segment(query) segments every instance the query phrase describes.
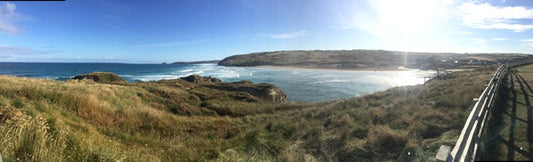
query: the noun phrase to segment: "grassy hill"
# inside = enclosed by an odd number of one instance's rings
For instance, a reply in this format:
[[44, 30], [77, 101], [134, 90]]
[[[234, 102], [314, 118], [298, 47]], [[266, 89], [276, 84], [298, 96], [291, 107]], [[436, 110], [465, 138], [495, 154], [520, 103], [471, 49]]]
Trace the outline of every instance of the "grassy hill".
[[321, 51], [318, 50], [314, 51], [291, 51], [269, 52], [256, 53], [244, 55], [237, 55], [228, 57], [220, 61], [218, 65], [231, 66], [255, 66], [264, 65], [309, 67], [340, 68], [358, 68], [381, 67], [391, 67], [396, 68], [404, 65], [404, 56], [392, 51], [361, 50], [349, 51], [344, 50], [340, 51]]
[[[504, 62], [508, 60], [519, 59], [528, 55], [523, 54], [469, 54], [447, 53], [432, 53], [410, 52], [391, 51], [379, 50], [311, 50], [307, 51], [301, 50], [296, 51], [287, 51], [265, 52], [247, 54], [230, 56], [220, 61], [218, 65], [229, 66], [259, 66], [263, 65], [274, 66], [286, 66], [306, 68], [346, 69], [381, 70], [393, 70], [399, 67], [420, 68], [430, 69], [441, 68], [461, 68], [460, 66], [469, 64], [471, 62], [462, 62], [473, 60], [475, 64], [489, 62]], [[459, 61], [458, 65], [455, 61]]]
[[[345, 161], [428, 160], [433, 158], [440, 144], [453, 145], [467, 116], [472, 99], [480, 94], [495, 68], [452, 73], [443, 80], [433, 80], [424, 85], [399, 87], [361, 97], [311, 104], [306, 103], [276, 102], [261, 99], [245, 92], [217, 89], [216, 85], [229, 83], [211, 83], [217, 81], [206, 78], [195, 83], [184, 80], [164, 80], [156, 82], [134, 83], [100, 83], [89, 80], [72, 80], [64, 82], [44, 79], [33, 79], [0, 75], [0, 150], [3, 160], [42, 161], [200, 161], [208, 160], [221, 161]], [[250, 84], [244, 81], [236, 84]]]

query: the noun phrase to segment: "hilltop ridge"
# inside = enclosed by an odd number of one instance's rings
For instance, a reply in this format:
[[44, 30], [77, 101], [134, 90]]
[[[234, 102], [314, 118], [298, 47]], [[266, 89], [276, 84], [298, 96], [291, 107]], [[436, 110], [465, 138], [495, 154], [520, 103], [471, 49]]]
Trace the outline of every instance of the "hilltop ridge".
[[436, 53], [389, 51], [382, 50], [297, 50], [293, 51], [262, 52], [230, 56], [223, 59], [218, 64], [224, 66], [278, 66], [308, 68], [327, 69], [384, 70], [393, 70], [402, 67], [417, 69], [456, 68], [464, 68], [479, 67], [479, 65], [489, 65], [511, 61], [525, 59], [532, 56], [526, 54], [506, 53], [479, 53], [471, 54], [449, 53]]

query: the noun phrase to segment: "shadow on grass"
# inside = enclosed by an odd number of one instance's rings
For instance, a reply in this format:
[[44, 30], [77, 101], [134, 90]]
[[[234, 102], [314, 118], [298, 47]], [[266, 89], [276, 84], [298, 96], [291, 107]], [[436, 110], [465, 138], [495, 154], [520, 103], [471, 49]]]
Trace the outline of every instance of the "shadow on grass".
[[[479, 155], [479, 160], [488, 160], [503, 159], [512, 161], [514, 158], [515, 151], [526, 154], [515, 145], [515, 137], [514, 132], [516, 125], [516, 121], [518, 117], [516, 113], [517, 105], [517, 91], [514, 89], [515, 85], [514, 74], [510, 73], [504, 81], [504, 86], [500, 86], [499, 95], [499, 100], [496, 101], [495, 106], [493, 111], [490, 115], [488, 126], [484, 135], [481, 140], [481, 151]], [[498, 133], [501, 132], [507, 127], [503, 119], [507, 115], [511, 120], [509, 128], [509, 140], [507, 141]], [[504, 154], [505, 150], [499, 144], [503, 144], [507, 146], [507, 155]], [[511, 113], [507, 113], [506, 110], [511, 108]], [[508, 101], [512, 101], [510, 105], [508, 103], [507, 105]], [[523, 120], [521, 121], [527, 122]]]
[[532, 91], [531, 88], [524, 78], [518, 74], [516, 74], [515, 77], [517, 79], [521, 89], [524, 95], [524, 99], [526, 103], [527, 111], [527, 137], [530, 153], [525, 157], [528, 157], [530, 161], [531, 160], [533, 159], [533, 154], [531, 154], [531, 150], [533, 149], [533, 120], [532, 107], [529, 98], [530, 95], [527, 90], [526, 92], [525, 85], [530, 90], [528, 91], [533, 93], [533, 89]]

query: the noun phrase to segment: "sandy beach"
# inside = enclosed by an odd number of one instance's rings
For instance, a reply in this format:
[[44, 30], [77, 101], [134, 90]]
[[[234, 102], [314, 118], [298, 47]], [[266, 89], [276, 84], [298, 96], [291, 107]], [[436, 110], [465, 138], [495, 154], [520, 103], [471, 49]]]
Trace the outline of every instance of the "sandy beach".
[[254, 66], [257, 67], [265, 68], [280, 69], [294, 69], [313, 70], [325, 70], [352, 71], [399, 71], [418, 70], [416, 69], [410, 69], [401, 67], [395, 68], [391, 67], [379, 68], [335, 68], [319, 67], [299, 66], [283, 66], [265, 65], [262, 65], [258, 66]]

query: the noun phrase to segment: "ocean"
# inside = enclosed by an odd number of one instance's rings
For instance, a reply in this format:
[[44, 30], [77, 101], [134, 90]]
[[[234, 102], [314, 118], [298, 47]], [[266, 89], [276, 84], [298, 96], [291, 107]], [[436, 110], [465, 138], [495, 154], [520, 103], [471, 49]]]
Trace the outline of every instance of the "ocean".
[[96, 71], [112, 72], [119, 75], [129, 82], [150, 81], [165, 79], [177, 79], [193, 74], [216, 77], [223, 81], [232, 82], [244, 80], [250, 80], [255, 83], [269, 83], [274, 84], [281, 88], [287, 95], [287, 100], [294, 101], [317, 102], [347, 98], [363, 95], [385, 90], [392, 87], [409, 85], [424, 84], [424, 78], [435, 75], [434, 71], [407, 70], [405, 71], [352, 71], [330, 70], [298, 69], [257, 67], [229, 67], [219, 66], [215, 64], [131, 64], [109, 63], [0, 63], [0, 75], [7, 75], [34, 78], [46, 78], [64, 81], [76, 75]]

